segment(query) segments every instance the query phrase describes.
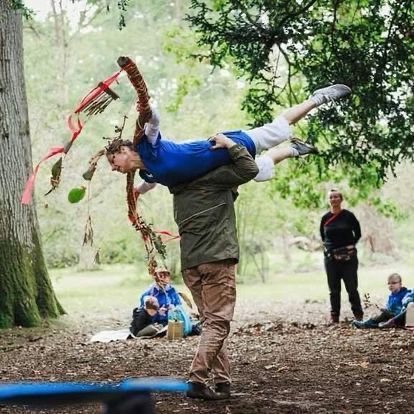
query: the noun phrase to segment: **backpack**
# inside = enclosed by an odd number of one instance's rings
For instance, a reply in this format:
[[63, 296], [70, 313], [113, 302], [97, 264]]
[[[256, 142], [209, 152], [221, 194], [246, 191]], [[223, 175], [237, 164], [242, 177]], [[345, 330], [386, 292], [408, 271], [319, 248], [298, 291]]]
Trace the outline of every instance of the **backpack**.
[[192, 324], [191, 320], [189, 316], [184, 309], [182, 305], [176, 305], [175, 307], [168, 312], [168, 319], [170, 320], [181, 321], [183, 324], [183, 336], [187, 336], [191, 333], [192, 329]]

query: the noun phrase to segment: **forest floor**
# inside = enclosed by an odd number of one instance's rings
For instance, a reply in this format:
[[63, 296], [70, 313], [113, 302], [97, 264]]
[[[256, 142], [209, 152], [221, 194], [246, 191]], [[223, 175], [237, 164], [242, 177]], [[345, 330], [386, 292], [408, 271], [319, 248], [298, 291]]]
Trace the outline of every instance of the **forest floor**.
[[[255, 303], [243, 297], [239, 300], [228, 345], [233, 372], [232, 399], [221, 402], [206, 402], [187, 399], [183, 394], [155, 394], [156, 412], [162, 414], [217, 413], [221, 414], [304, 413], [414, 413], [414, 333], [406, 330], [356, 330], [350, 327], [348, 304], [344, 303], [344, 321], [333, 327], [326, 323], [327, 301], [305, 300], [287, 305], [285, 301], [270, 301]], [[0, 338], [0, 381], [6, 383], [16, 381], [78, 381], [105, 382], [120, 381], [128, 377], [166, 376], [184, 379], [197, 345], [198, 337], [190, 337], [184, 340], [169, 341], [165, 338], [97, 343], [89, 342], [92, 334], [110, 327], [116, 329], [127, 327], [130, 309], [124, 304], [110, 313], [74, 313], [45, 328], [2, 330]], [[100, 413], [99, 405], [75, 405], [37, 411], [41, 413]], [[1, 414], [34, 412], [29, 409], [15, 406], [0, 407]]]

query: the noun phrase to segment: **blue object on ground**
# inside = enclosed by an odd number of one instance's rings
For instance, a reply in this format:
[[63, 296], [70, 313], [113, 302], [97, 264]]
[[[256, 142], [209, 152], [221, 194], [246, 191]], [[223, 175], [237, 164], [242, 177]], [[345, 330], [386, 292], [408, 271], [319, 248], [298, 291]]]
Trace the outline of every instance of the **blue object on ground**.
[[[151, 392], [186, 392], [188, 389], [188, 384], [182, 380], [155, 377], [153, 378], [128, 379], [118, 383], [87, 383], [77, 382], [71, 383], [67, 382], [59, 383], [43, 383], [39, 382], [29, 383], [24, 382], [9, 384], [6, 383], [0, 384], [0, 404], [18, 404], [42, 406], [48, 405], [82, 403], [87, 402], [100, 402], [108, 404], [106, 413], [116, 413], [143, 412], [148, 413], [152, 412], [152, 404], [150, 396]], [[125, 411], [125, 409], [116, 409], [130, 400], [135, 400], [135, 411]], [[138, 411], [139, 408], [145, 406], [144, 410]]]

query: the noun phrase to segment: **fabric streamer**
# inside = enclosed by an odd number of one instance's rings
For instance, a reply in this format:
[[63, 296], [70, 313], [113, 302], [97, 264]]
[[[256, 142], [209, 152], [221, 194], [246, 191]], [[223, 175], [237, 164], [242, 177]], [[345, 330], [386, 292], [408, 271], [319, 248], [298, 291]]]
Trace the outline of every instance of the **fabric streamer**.
[[[86, 111], [86, 115], [89, 117], [98, 113], [101, 113], [108, 105], [111, 100], [117, 99], [117, 95], [110, 91], [109, 87], [117, 78], [123, 70], [122, 68], [103, 81], [86, 95], [71, 114], [67, 117], [66, 121], [68, 129], [72, 132], [71, 137], [65, 146], [54, 147], [50, 148], [45, 156], [38, 163], [33, 170], [25, 185], [21, 199], [21, 203], [26, 205], [31, 203], [34, 184], [37, 174], [42, 163], [52, 157], [58, 154], [67, 154], [73, 143], [81, 133], [84, 125], [80, 118], [80, 113]], [[101, 98], [105, 93], [109, 94], [110, 98]], [[75, 120], [72, 118], [76, 116]]]

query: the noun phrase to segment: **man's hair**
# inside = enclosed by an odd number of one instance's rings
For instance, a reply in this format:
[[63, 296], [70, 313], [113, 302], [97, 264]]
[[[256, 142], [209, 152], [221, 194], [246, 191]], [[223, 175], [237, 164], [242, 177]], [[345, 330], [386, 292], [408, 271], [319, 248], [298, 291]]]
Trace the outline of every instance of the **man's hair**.
[[116, 154], [120, 152], [121, 151], [121, 147], [125, 146], [131, 148], [129, 149], [133, 149], [133, 142], [129, 140], [125, 140], [118, 138], [116, 138], [111, 141], [105, 147], [105, 153], [108, 154]]
[[159, 308], [159, 303], [156, 297], [152, 296], [146, 296], [144, 299], [144, 308], [147, 309], [158, 310]]
[[389, 275], [387, 279], [389, 283], [390, 280], [395, 280], [397, 279], [399, 283], [402, 283], [402, 279], [400, 275], [401, 274], [395, 273], [393, 273]]
[[330, 193], [337, 193], [340, 197], [341, 201], [343, 200], [343, 196], [341, 192], [339, 190], [335, 189], [330, 189], [328, 192], [328, 197]]

